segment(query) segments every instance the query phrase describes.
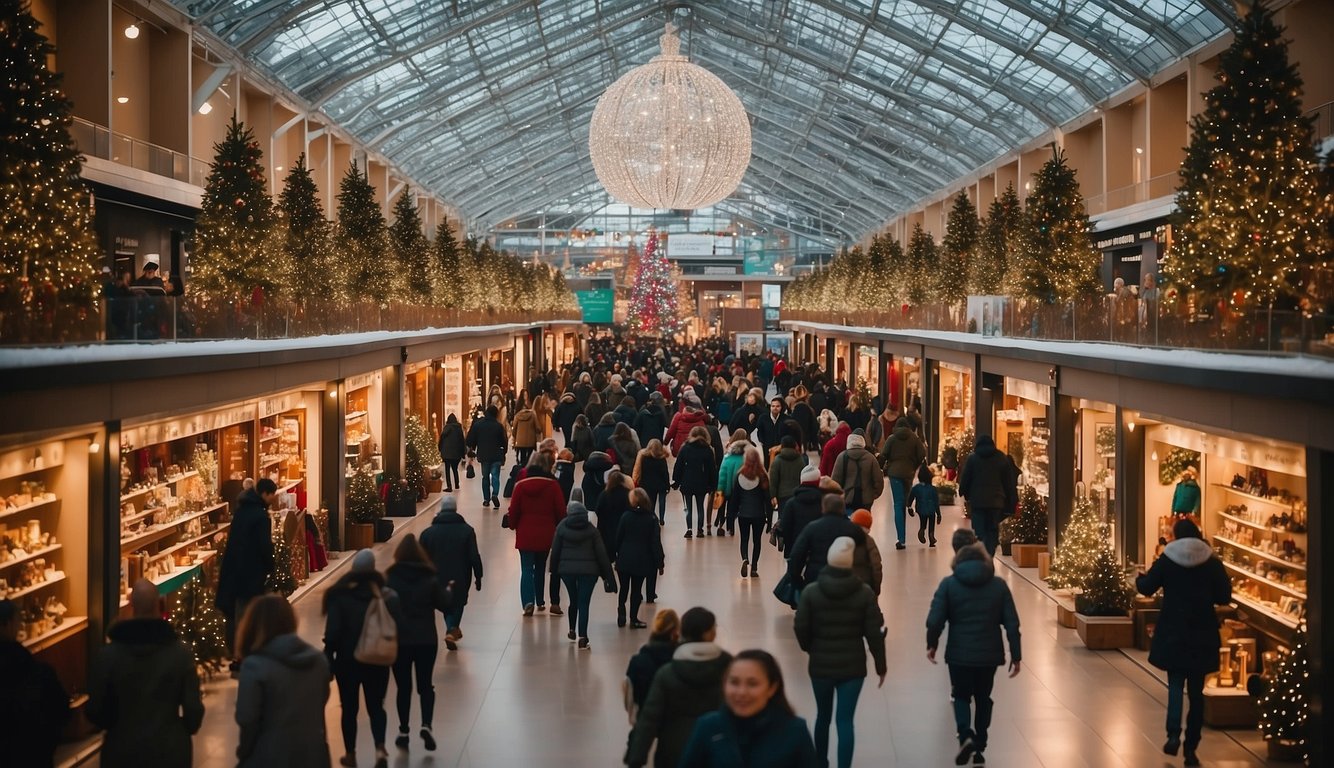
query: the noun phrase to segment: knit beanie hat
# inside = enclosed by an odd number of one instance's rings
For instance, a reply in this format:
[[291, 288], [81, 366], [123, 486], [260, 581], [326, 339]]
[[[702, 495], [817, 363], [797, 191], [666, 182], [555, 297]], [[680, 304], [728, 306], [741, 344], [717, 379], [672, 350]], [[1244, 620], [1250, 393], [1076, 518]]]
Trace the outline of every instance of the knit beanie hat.
[[864, 439], [862, 436], [855, 434], [851, 434], [847, 439], [847, 448], [865, 448], [865, 443]]
[[829, 548], [826, 561], [829, 566], [846, 569], [851, 569], [853, 565], [855, 543], [852, 538], [844, 536], [836, 538]]
[[851, 517], [852, 522], [865, 529], [869, 530], [873, 522], [873, 518], [870, 511], [863, 508], [855, 511]]
[[353, 556], [352, 567], [352, 572], [367, 572], [376, 571], [375, 556], [372, 550], [368, 549], [361, 549]]
[[820, 479], [820, 473], [818, 468], [814, 466], [808, 465], [801, 470], [800, 477], [800, 483], [804, 485], [817, 485]]

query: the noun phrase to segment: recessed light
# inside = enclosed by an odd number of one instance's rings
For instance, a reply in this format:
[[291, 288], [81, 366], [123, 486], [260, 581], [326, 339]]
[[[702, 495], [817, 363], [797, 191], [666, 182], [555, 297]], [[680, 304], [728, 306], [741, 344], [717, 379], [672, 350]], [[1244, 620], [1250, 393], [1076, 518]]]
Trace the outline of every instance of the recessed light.
[[129, 97], [121, 96], [116, 99], [119, 104], [125, 104], [129, 102]]

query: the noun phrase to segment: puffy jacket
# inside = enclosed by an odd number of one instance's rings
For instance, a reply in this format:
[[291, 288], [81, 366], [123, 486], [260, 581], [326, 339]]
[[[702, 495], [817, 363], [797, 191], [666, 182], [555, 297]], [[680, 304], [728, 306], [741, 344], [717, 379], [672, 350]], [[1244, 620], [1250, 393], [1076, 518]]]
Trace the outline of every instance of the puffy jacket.
[[763, 487], [759, 478], [751, 478], [738, 474], [727, 497], [729, 508], [729, 518], [752, 519], [763, 519], [771, 524], [772, 518], [771, 497], [767, 489]]
[[938, 491], [932, 483], [919, 483], [912, 486], [906, 503], [914, 509], [915, 513], [925, 520], [935, 519], [939, 520], [941, 516]]
[[1002, 626], [1008, 636], [1012, 661], [1021, 661], [1020, 624], [1014, 601], [1005, 581], [996, 577], [993, 562], [979, 541], [958, 550], [952, 564], [953, 574], [944, 578], [934, 594], [927, 618], [927, 648], [936, 648], [941, 634], [948, 622], [949, 630], [945, 653], [945, 663], [968, 666], [993, 667], [1006, 665], [1001, 635]]
[[605, 474], [614, 467], [607, 454], [600, 451], [594, 451], [588, 455], [584, 463], [584, 473], [581, 482], [586, 508], [597, 509], [600, 497], [605, 487]]
[[712, 448], [707, 442], [700, 440], [686, 442], [676, 453], [677, 457], [673, 472], [673, 480], [679, 487], [683, 494], [690, 495], [709, 493], [717, 488], [718, 470]]
[[806, 441], [813, 442], [818, 432], [818, 426], [815, 412], [807, 401], [802, 400], [797, 402], [792, 409], [792, 417], [799, 425]]
[[[6, 764], [49, 768], [63, 729], [70, 718], [69, 696], [58, 679], [52, 666], [37, 660], [19, 641], [0, 639], [0, 719], [0, 736], [4, 737]], [[91, 699], [87, 713], [93, 718]]]
[[480, 555], [475, 531], [457, 511], [441, 509], [420, 536], [420, 543], [435, 564], [437, 579], [446, 586], [453, 582], [451, 598], [455, 606], [466, 605], [471, 584], [483, 578], [483, 564]]
[[799, 485], [780, 511], [779, 530], [785, 551], [790, 555], [798, 538], [807, 525], [818, 519], [822, 513], [821, 505], [824, 492], [814, 485]]
[[600, 451], [606, 451], [610, 447], [610, 443], [615, 427], [615, 421], [611, 414], [604, 414], [593, 429], [593, 441], [594, 449]]
[[1175, 486], [1170, 510], [1175, 514], [1186, 515], [1198, 514], [1201, 502], [1201, 490], [1194, 480], [1184, 479]]
[[[843, 488], [845, 501], [849, 506], [870, 508], [874, 501], [879, 498], [884, 488], [884, 478], [873, 454], [864, 448], [854, 447], [844, 451], [835, 462], [831, 478]], [[860, 485], [861, 494], [859, 503], [854, 504], [854, 487]]]
[[606, 491], [602, 493], [595, 508], [597, 515], [597, 528], [603, 538], [604, 546], [610, 558], [615, 561], [617, 554], [617, 535], [622, 517], [630, 510], [629, 489], [622, 487], [617, 487]]
[[823, 447], [820, 465], [821, 476], [831, 476], [836, 459], [846, 448], [847, 439], [852, 430], [845, 424], [838, 426], [832, 436]]
[[805, 719], [782, 712], [776, 704], [772, 704], [744, 724], [725, 707], [702, 716], [697, 722], [679, 764], [680, 768], [816, 768], [820, 765]]
[[533, 474], [515, 484], [509, 508], [509, 525], [515, 532], [515, 548], [520, 551], [543, 552], [550, 550], [556, 526], [566, 513], [563, 495], [558, 481], [548, 475]]
[[653, 495], [664, 493], [670, 489], [671, 481], [666, 458], [652, 456], [646, 449], [639, 452], [634, 466], [633, 479], [636, 487], [641, 487], [647, 492]]
[[651, 440], [656, 439], [662, 440], [668, 424], [668, 418], [663, 408], [651, 403], [638, 411], [633, 423], [633, 428], [636, 433], [641, 445], [646, 447]]
[[985, 435], [977, 437], [976, 448], [966, 461], [959, 479], [959, 492], [974, 509], [999, 509], [1008, 515], [1014, 513], [1017, 503], [1017, 481], [1012, 464], [1005, 454], [997, 450], [991, 438]]
[[504, 461], [508, 443], [508, 438], [504, 425], [494, 418], [488, 416], [473, 422], [469, 430], [466, 441], [467, 446], [475, 451], [478, 461], [484, 464]]
[[883, 578], [883, 564], [881, 555], [876, 539], [868, 533], [866, 539], [868, 564], [870, 577], [866, 582], [876, 596], [881, 594]]
[[866, 649], [870, 650], [877, 674], [885, 674], [887, 670], [883, 629], [884, 620], [872, 589], [846, 569], [831, 566], [823, 569], [816, 582], [802, 589], [795, 616], [794, 629], [800, 648], [808, 654], [808, 672], [812, 679], [848, 680], [867, 676]]
[[770, 463], [769, 474], [769, 482], [770, 492], [773, 498], [783, 500], [790, 498], [800, 484], [800, 473], [808, 465], [809, 461], [804, 451], [792, 448], [781, 448], [777, 454]]
[[907, 427], [897, 427], [886, 440], [880, 454], [879, 460], [887, 476], [899, 479], [910, 485], [926, 456], [926, 448], [920, 437]]
[[737, 474], [743, 464], [746, 447], [751, 444], [747, 441], [736, 441], [729, 445], [719, 468], [716, 490], [722, 491], [725, 497], [731, 492]]
[[568, 505], [567, 515], [556, 528], [550, 556], [550, 572], [562, 576], [593, 575], [606, 579], [612, 578], [613, 574], [611, 562], [599, 531], [589, 522], [588, 512], [584, 505], [578, 502], [573, 502]]
[[671, 661], [654, 675], [647, 697], [635, 721], [624, 762], [632, 767], [645, 766], [652, 743], [657, 742], [654, 762], [655, 768], [676, 768], [698, 718], [717, 709], [722, 703], [723, 679], [733, 658], [712, 642], [683, 643], [675, 649]]
[[1231, 584], [1225, 569], [1206, 541], [1195, 538], [1183, 538], [1170, 542], [1148, 572], [1138, 577], [1136, 587], [1141, 594], [1149, 596], [1162, 589], [1164, 593], [1161, 610], [1151, 643], [1149, 662], [1165, 671], [1187, 673], [1206, 673], [1218, 670], [1220, 636], [1214, 607], [1231, 601]]
[[410, 561], [394, 563], [387, 571], [388, 586], [398, 596], [400, 615], [398, 622], [398, 643], [405, 645], [434, 645], [438, 640], [436, 611], [446, 612], [452, 603], [449, 592], [439, 580], [434, 566]]
[[523, 409], [515, 415], [513, 426], [513, 443], [516, 448], [535, 448], [538, 440], [538, 430], [536, 414], [532, 409]]
[[666, 639], [651, 639], [630, 659], [626, 672], [626, 678], [630, 685], [632, 697], [636, 709], [641, 709], [647, 699], [654, 677], [658, 670], [670, 663], [678, 644]]
[[603, 416], [608, 413], [608, 409], [602, 402], [588, 402], [583, 411], [591, 425], [598, 425], [601, 421]]
[[267, 505], [253, 488], [245, 491], [239, 497], [237, 510], [232, 520], [228, 538], [228, 545], [223, 554], [215, 603], [224, 614], [231, 614], [238, 600], [248, 600], [264, 593], [266, 579], [273, 569], [273, 549], [271, 535], [271, 522]]
[[650, 510], [632, 507], [621, 518], [617, 529], [615, 550], [617, 569], [622, 576], [648, 577], [664, 567], [665, 561], [661, 538], [661, 528], [655, 514]]
[[568, 392], [562, 395], [560, 401], [553, 410], [553, 422], [563, 433], [568, 434], [572, 432], [575, 421], [581, 410], [577, 403], [574, 395]]
[[451, 415], [444, 425], [438, 444], [438, 448], [444, 461], [457, 461], [463, 459], [466, 451], [466, 439], [461, 424]]
[[625, 438], [612, 437], [609, 441], [609, 448], [615, 452], [615, 461], [623, 473], [632, 476], [637, 458], [641, 448], [634, 433], [630, 432], [629, 436]]
[[707, 417], [704, 411], [692, 408], [687, 409], [675, 415], [672, 419], [665, 438], [670, 445], [673, 454], [678, 454], [688, 439], [690, 431], [696, 426], [705, 426]]
[[867, 532], [841, 513], [824, 515], [805, 526], [789, 554], [788, 571], [794, 585], [800, 586], [814, 582], [826, 565], [828, 551], [834, 540], [842, 536], [851, 537], [855, 544], [853, 573], [869, 585], [872, 579], [866, 542]]
[[362, 632], [366, 613], [377, 587], [396, 621], [400, 618], [397, 596], [388, 589], [384, 578], [378, 571], [360, 572], [352, 571], [343, 575], [325, 592], [323, 604], [326, 616], [326, 623], [323, 641], [324, 654], [328, 657], [331, 667], [335, 670], [359, 663], [353, 657]]
[[575, 457], [576, 461], [585, 461], [594, 452], [594, 438], [591, 428], [584, 426], [576, 426], [572, 428], [571, 441], [571, 447]]
[[[331, 763], [324, 714], [330, 690], [330, 667], [325, 655], [292, 633], [275, 637], [243, 660], [240, 668], [236, 698], [235, 717], [240, 730], [237, 750], [238, 768], [264, 768], [281, 765], [296, 768], [328, 768]], [[155, 752], [160, 742], [150, 741]]]

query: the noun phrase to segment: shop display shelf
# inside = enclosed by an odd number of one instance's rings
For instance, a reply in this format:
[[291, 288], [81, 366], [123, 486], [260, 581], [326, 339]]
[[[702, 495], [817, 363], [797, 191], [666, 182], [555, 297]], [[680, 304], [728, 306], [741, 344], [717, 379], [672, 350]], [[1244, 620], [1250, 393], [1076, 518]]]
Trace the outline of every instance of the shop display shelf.
[[1245, 576], [1258, 583], [1263, 584], [1283, 592], [1289, 595], [1304, 600], [1308, 599], [1306, 593], [1296, 589], [1288, 585], [1265, 578], [1251, 572], [1233, 563], [1223, 561], [1223, 565], [1229, 570], [1241, 575]]
[[368, 412], [364, 411], [354, 411], [346, 414], [346, 421], [352, 421], [366, 416]]
[[31, 502], [28, 504], [16, 507], [0, 510], [0, 519], [25, 512], [58, 502], [59, 498], [46, 499], [46, 500]]
[[62, 548], [62, 544], [56, 543], [16, 559], [0, 562], [0, 572], [19, 564], [44, 556], [44, 555], [58, 551]]
[[1285, 560], [1275, 555], [1253, 547], [1246, 545], [1240, 543], [1221, 535], [1215, 534], [1215, 539], [1234, 547], [1255, 555], [1286, 568], [1298, 570], [1305, 572], [1307, 567], [1303, 564], [1300, 564]]
[[161, 488], [167, 487], [188, 478], [197, 476], [198, 472], [193, 469], [173, 478], [169, 478], [161, 483], [124, 494], [120, 497], [122, 503], [127, 500], [155, 491]]
[[1307, 531], [1293, 531], [1272, 527], [1262, 523], [1257, 523], [1229, 513], [1221, 511], [1217, 513], [1224, 518], [1252, 528], [1268, 532], [1305, 536]]
[[[158, 587], [161, 594], [168, 594], [174, 591], [202, 567], [206, 563], [217, 554], [216, 551], [209, 551], [199, 562], [188, 566], [174, 567], [172, 572], [149, 579], [153, 584]], [[120, 600], [120, 605], [122, 609], [129, 606], [128, 596]]]
[[179, 550], [184, 549], [210, 538], [229, 529], [231, 523], [223, 523], [211, 530], [173, 545], [170, 547], [162, 550], [156, 555], [169, 555], [174, 553]]
[[278, 486], [278, 492], [281, 493], [289, 492], [304, 483], [304, 478], [300, 478], [288, 481]]
[[159, 506], [145, 509], [133, 515], [123, 516], [120, 519], [122, 526], [128, 523], [133, 523], [155, 513], [163, 511], [168, 508]]
[[183, 524], [203, 516], [226, 505], [226, 501], [222, 503], [182, 517], [167, 523], [156, 525], [149, 530], [141, 533], [130, 539], [122, 540], [121, 547], [122, 552], [131, 552], [139, 547], [165, 537], [166, 534], [177, 529]]
[[33, 653], [39, 652], [71, 636], [88, 625], [88, 616], [66, 616], [60, 625], [49, 631], [23, 641], [23, 646]]
[[1249, 609], [1267, 616], [1283, 625], [1293, 629], [1297, 628], [1298, 624], [1297, 620], [1291, 617], [1285, 615], [1274, 609], [1253, 601], [1243, 595], [1239, 595], [1234, 593], [1232, 597], [1233, 601]]
[[259, 442], [262, 443], [279, 439], [282, 435], [282, 432], [274, 432], [274, 433], [266, 435], [260, 437]]
[[62, 572], [59, 576], [41, 582], [9, 594], [3, 596], [4, 599], [15, 601], [23, 597], [53, 585], [58, 584], [66, 580], [67, 576]]
[[288, 458], [280, 455], [278, 456], [273, 456], [268, 459], [262, 459], [259, 465], [261, 468], [280, 464]]
[[1228, 492], [1234, 495], [1247, 499], [1266, 504], [1285, 510], [1292, 510], [1295, 506], [1290, 503], [1285, 503], [1280, 499], [1272, 499], [1252, 494], [1222, 483], [1211, 483], [1210, 485]]

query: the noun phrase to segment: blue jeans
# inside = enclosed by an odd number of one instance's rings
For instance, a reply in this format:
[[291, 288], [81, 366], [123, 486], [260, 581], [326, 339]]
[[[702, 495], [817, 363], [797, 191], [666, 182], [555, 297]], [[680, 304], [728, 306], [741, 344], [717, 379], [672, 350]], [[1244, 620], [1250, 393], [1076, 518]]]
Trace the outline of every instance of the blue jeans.
[[[838, 738], [838, 768], [849, 768], [852, 764], [852, 757], [855, 744], [854, 729], [855, 710], [865, 679], [860, 677], [846, 680], [836, 680], [824, 678], [812, 678], [812, 685], [817, 705], [817, 713], [814, 730], [815, 749], [821, 766], [828, 766], [829, 731], [832, 716], [837, 728]], [[837, 697], [837, 712], [835, 716], [835, 697]]]
[[598, 583], [598, 577], [594, 575], [567, 575], [560, 578], [570, 596], [569, 609], [566, 613], [570, 630], [577, 631], [577, 637], [588, 638], [589, 610], [592, 596]]
[[545, 604], [545, 594], [547, 581], [546, 568], [549, 550], [542, 551], [520, 551], [520, 583], [521, 603], [524, 607], [537, 604]]
[[465, 605], [457, 605], [442, 613], [447, 631], [458, 629], [461, 623], [462, 616], [464, 612]]
[[994, 556], [998, 545], [999, 527], [1004, 509], [987, 509], [971, 508], [970, 515], [972, 526], [979, 540], [983, 543], [989, 555]]
[[888, 477], [892, 496], [893, 514], [898, 544], [904, 544], [905, 540], [906, 512], [906, 505], [908, 490], [908, 483], [901, 479], [893, 477]]
[[496, 462], [486, 462], [481, 464], [482, 476], [482, 487], [484, 499], [484, 503], [493, 498], [500, 499], [500, 473], [502, 462], [497, 460]]
[[708, 524], [705, 498], [706, 494], [701, 493], [697, 494], [691, 494], [683, 492], [686, 528], [692, 530], [692, 508], [696, 512], [697, 526], [701, 532]]
[[1184, 743], [1187, 752], [1193, 751], [1200, 742], [1203, 722], [1203, 690], [1205, 673], [1196, 673], [1168, 672], [1168, 692], [1166, 726], [1168, 739], [1176, 739], [1181, 731], [1183, 689], [1189, 699], [1189, 712], [1187, 716]]
[[[953, 705], [958, 737], [961, 744], [965, 738], [972, 737], [976, 752], [983, 752], [987, 744], [987, 733], [992, 718], [993, 704], [991, 697], [996, 667], [953, 665], [948, 666], [952, 689]], [[971, 707], [975, 703], [975, 714]]]

